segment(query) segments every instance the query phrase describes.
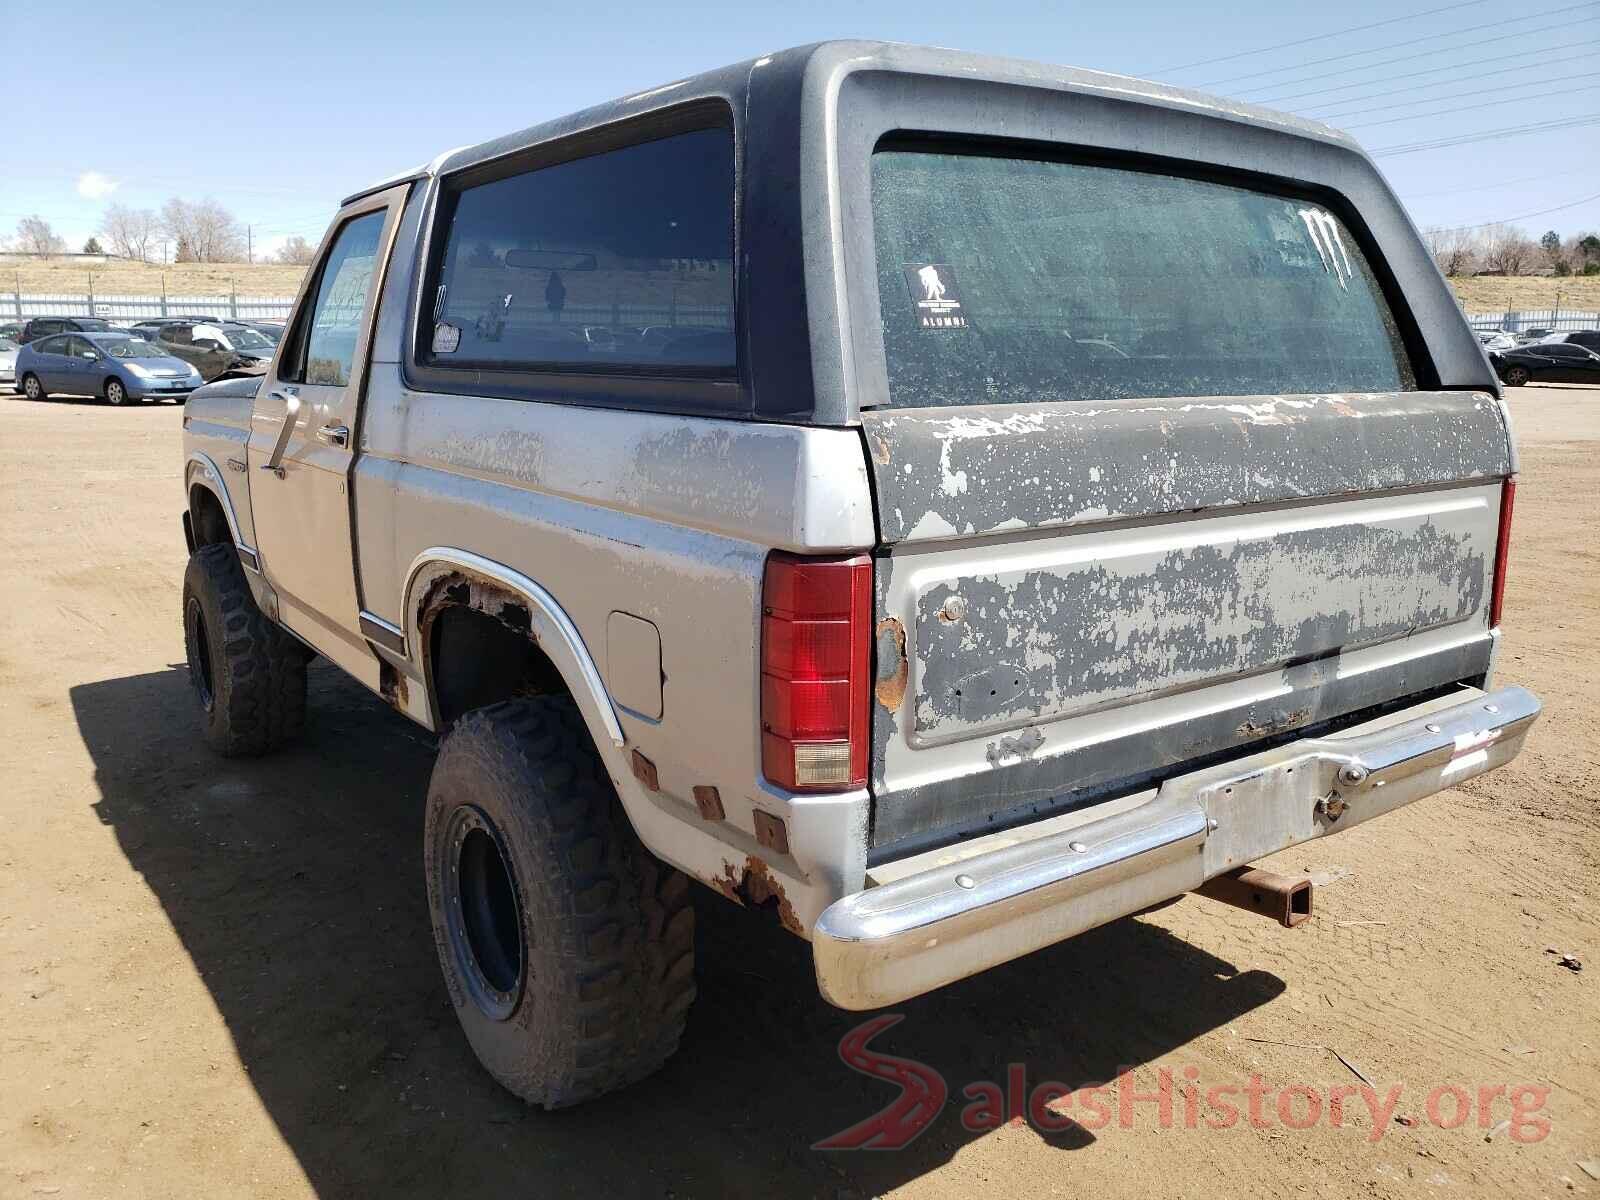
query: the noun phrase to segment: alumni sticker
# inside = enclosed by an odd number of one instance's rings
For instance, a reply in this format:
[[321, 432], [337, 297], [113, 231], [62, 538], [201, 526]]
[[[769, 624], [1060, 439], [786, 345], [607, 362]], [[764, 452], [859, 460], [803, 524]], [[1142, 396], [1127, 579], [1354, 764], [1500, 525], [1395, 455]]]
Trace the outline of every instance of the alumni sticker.
[[969, 327], [959, 294], [953, 268], [946, 264], [905, 265], [904, 272], [914, 305], [919, 327], [923, 329], [963, 329]]

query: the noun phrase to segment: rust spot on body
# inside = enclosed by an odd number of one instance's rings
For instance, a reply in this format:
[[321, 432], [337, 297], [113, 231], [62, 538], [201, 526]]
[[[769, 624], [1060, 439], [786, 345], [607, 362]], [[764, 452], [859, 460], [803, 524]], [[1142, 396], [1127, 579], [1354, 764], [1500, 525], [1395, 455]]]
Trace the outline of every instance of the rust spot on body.
[[405, 678], [393, 665], [386, 661], [380, 661], [380, 694], [387, 703], [398, 710], [404, 710], [408, 700], [408, 691]]
[[524, 597], [496, 584], [461, 571], [454, 571], [438, 577], [426, 590], [418, 603], [417, 616], [422, 645], [430, 645], [431, 625], [445, 608], [454, 606], [471, 608], [495, 619], [505, 626], [537, 643], [538, 639], [531, 626], [531, 615]]
[[731, 862], [725, 862], [722, 874], [708, 881], [727, 898], [738, 904], [773, 910], [784, 928], [797, 935], [803, 935], [803, 926], [778, 881], [764, 861], [753, 855], [748, 855], [742, 868]]
[[891, 713], [897, 711], [903, 702], [908, 685], [909, 667], [906, 651], [906, 639], [903, 625], [897, 618], [887, 617], [876, 626], [877, 655], [875, 693], [878, 703]]
[[1243, 740], [1252, 739], [1288, 731], [1304, 725], [1310, 718], [1310, 708], [1302, 708], [1259, 722], [1249, 717], [1236, 728], [1236, 735]]

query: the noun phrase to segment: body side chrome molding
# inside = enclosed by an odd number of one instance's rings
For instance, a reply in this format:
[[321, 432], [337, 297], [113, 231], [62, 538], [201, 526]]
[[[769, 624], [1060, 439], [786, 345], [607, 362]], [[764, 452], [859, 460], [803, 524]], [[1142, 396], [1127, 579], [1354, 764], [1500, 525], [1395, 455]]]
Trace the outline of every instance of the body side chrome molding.
[[362, 634], [371, 641], [401, 656], [406, 656], [406, 638], [403, 630], [386, 620], [366, 610], [362, 610], [357, 616]]

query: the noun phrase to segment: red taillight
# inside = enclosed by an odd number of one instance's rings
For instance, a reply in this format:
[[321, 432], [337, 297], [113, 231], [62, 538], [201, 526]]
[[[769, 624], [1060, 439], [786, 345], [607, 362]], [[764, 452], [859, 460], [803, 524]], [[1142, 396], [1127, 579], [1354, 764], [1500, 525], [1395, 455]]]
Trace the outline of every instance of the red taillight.
[[1497, 627], [1501, 624], [1506, 573], [1510, 547], [1510, 538], [1516, 483], [1515, 477], [1505, 479], [1503, 486], [1500, 508], [1498, 534], [1489, 620], [1491, 628]]
[[763, 774], [774, 784], [792, 790], [837, 790], [865, 786], [867, 775], [870, 699], [869, 659], [872, 606], [872, 565], [867, 555], [841, 559], [809, 558], [774, 552], [766, 560], [763, 589], [761, 705]]

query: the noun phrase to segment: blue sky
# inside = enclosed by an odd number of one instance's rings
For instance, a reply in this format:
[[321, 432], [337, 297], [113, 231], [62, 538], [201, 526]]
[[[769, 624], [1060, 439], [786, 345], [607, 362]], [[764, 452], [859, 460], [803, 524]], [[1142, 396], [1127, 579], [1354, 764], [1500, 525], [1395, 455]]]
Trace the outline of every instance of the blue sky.
[[[1297, 4], [1271, 0], [1123, 3], [765, 0], [561, 4], [278, 1], [264, 4], [175, 6], [138, 16], [128, 3], [89, 0], [45, 18], [55, 49], [8, 55], [4, 169], [0, 176], [0, 235], [9, 235], [22, 215], [38, 211], [78, 249], [110, 202], [157, 209], [167, 196], [214, 197], [255, 228], [257, 246], [269, 251], [292, 233], [316, 240], [341, 194], [450, 148], [498, 135], [590, 104], [784, 46], [843, 35], [921, 42], [1140, 75], [1258, 101], [1342, 124], [1374, 151], [1600, 114], [1600, 2], [1501, 0]], [[1547, 228], [1600, 230], [1600, 123], [1380, 156], [1381, 165], [1419, 225], [1467, 225], [1513, 217], [1536, 236]]]

